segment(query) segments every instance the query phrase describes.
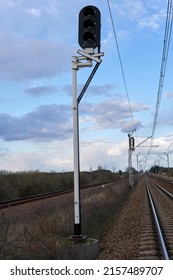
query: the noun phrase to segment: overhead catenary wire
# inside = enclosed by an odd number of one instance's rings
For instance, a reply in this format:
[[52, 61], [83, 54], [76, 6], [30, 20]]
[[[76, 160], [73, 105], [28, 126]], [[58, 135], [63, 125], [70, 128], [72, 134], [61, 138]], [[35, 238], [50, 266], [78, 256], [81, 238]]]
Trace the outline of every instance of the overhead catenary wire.
[[127, 99], [130, 113], [131, 116], [131, 120], [133, 125], [133, 129], [132, 130], [136, 131], [135, 123], [134, 120], [133, 116], [132, 109], [130, 102], [129, 94], [128, 91], [127, 84], [124, 71], [122, 61], [119, 47], [115, 27], [112, 14], [111, 7], [109, 1], [110, 0], [107, 0], [108, 8], [110, 16], [113, 32], [115, 41], [118, 54], [119, 61], [122, 74], [123, 80], [124, 85]]
[[173, 144], [173, 140], [166, 149], [161, 155], [166, 154], [167, 154], [169, 150]]
[[172, 4], [172, 0], [168, 0], [167, 9], [164, 37], [163, 46], [162, 56], [160, 74], [158, 88], [156, 104], [154, 118], [152, 129], [152, 136], [150, 142], [150, 146], [148, 150], [147, 159], [149, 155], [150, 155], [153, 144], [156, 129], [158, 120], [159, 111], [162, 93], [163, 92], [163, 88], [165, 76], [167, 63], [169, 51], [170, 42], [172, 30], [173, 19]]
[[165, 76], [167, 61], [171, 35], [172, 25], [172, 17], [171, 13], [172, 7], [172, 0], [170, 1], [168, 0], [167, 15], [166, 19], [165, 32], [163, 48], [162, 59], [161, 64], [160, 77], [159, 82], [157, 99], [156, 106], [155, 115], [153, 124], [152, 135], [152, 140], [154, 140], [155, 132], [156, 129], [158, 116], [161, 98], [163, 87], [164, 80]]
[[166, 150], [166, 152], [168, 152], [173, 143], [172, 141], [171, 143]]

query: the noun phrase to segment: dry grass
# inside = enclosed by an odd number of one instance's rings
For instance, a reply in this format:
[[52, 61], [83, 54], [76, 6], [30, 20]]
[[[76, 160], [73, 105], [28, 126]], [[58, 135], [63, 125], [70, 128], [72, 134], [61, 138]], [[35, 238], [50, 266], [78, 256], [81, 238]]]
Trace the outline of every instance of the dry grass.
[[[23, 206], [18, 206], [14, 208], [5, 209], [0, 211], [0, 259], [56, 259], [56, 245], [58, 241], [65, 239], [73, 233], [73, 194], [69, 194], [60, 197], [54, 198], [40, 202], [37, 202]], [[84, 190], [81, 193], [81, 207], [82, 211], [81, 215], [82, 221], [82, 233], [88, 235], [89, 237], [100, 238], [103, 231], [109, 224], [114, 214], [128, 197], [129, 192], [127, 182], [120, 182], [112, 184], [108, 186], [102, 187], [102, 186]]]

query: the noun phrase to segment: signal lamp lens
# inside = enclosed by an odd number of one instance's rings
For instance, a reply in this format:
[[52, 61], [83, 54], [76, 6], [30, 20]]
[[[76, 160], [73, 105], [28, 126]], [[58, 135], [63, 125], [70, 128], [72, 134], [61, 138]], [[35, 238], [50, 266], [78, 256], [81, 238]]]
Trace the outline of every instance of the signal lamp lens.
[[85, 23], [83, 24], [85, 29], [89, 30], [87, 29], [93, 29], [94, 27], [94, 22], [91, 20], [87, 20], [83, 22]]
[[94, 43], [94, 35], [90, 32], [86, 32], [83, 37], [83, 38], [86, 43], [86, 44], [90, 45], [90, 44]]
[[83, 12], [85, 17], [94, 17], [94, 12], [93, 8], [90, 7], [86, 7]]

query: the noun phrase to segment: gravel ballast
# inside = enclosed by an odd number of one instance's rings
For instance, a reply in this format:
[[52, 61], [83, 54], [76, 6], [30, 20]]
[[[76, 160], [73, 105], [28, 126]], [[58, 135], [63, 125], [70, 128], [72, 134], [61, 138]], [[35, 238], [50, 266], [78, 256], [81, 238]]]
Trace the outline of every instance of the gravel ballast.
[[97, 259], [112, 260], [117, 259], [121, 260], [122, 259], [126, 260], [139, 259], [139, 252], [140, 236], [141, 230], [145, 224], [145, 217], [147, 217], [148, 208], [147, 203], [146, 191], [144, 185], [143, 179], [142, 178], [135, 188], [131, 193], [126, 202], [120, 211], [114, 216], [113, 221], [109, 228], [104, 232], [101, 240], [100, 241], [100, 251]]

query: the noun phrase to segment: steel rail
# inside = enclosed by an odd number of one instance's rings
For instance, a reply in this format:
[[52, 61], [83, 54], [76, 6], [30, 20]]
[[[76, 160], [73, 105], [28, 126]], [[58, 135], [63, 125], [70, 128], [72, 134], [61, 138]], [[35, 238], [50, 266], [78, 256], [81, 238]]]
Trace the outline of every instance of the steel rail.
[[149, 185], [146, 179], [145, 178], [146, 187], [147, 191], [150, 204], [153, 216], [155, 226], [158, 236], [159, 241], [161, 248], [162, 255], [164, 260], [169, 260], [169, 256], [168, 255], [167, 250], [164, 239], [161, 228], [158, 217], [155, 206], [154, 207], [154, 203], [149, 187]]
[[155, 185], [163, 192], [170, 198], [173, 200], [173, 194], [172, 194], [165, 189], [157, 183], [152, 179], [150, 178], [149, 180]]
[[150, 173], [149, 178], [152, 179], [150, 178], [155, 178], [160, 180], [164, 182], [166, 182], [172, 185], [173, 185], [173, 180], [170, 178], [168, 178], [157, 176], [153, 174], [151, 175]]

